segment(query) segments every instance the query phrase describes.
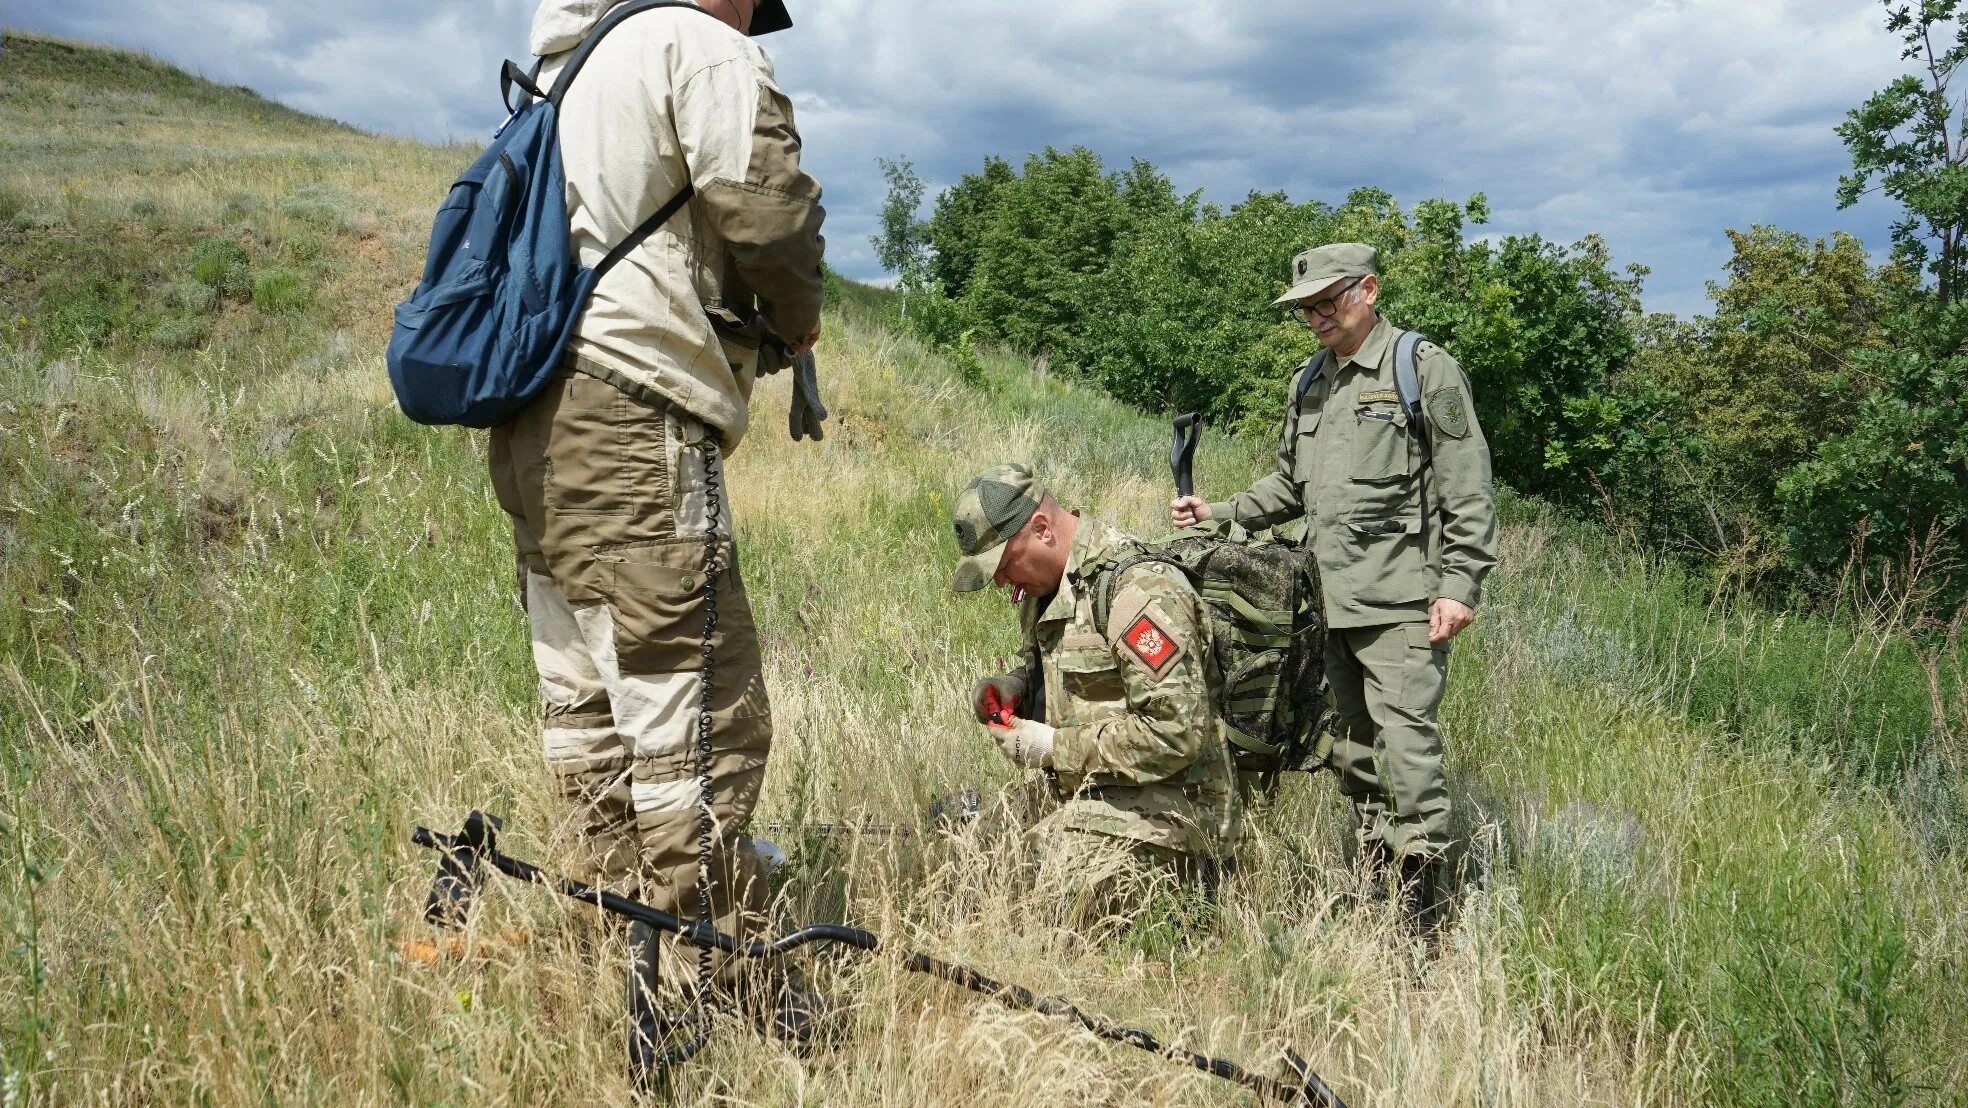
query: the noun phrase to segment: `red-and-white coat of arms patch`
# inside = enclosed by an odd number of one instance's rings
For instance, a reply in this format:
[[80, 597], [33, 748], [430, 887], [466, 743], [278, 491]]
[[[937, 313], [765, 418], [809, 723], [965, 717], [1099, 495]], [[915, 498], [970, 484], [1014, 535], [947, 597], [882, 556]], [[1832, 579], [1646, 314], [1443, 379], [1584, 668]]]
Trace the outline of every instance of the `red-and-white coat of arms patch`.
[[1145, 611], [1129, 627], [1122, 637], [1125, 644], [1147, 669], [1159, 677], [1181, 653], [1183, 647]]

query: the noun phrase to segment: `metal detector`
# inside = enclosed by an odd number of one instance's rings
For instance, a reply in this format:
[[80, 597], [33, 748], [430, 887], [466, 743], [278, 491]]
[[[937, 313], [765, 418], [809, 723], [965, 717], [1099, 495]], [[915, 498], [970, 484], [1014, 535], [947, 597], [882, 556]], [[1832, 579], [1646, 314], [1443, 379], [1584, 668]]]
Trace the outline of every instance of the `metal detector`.
[[[739, 940], [703, 920], [690, 920], [543, 870], [498, 851], [497, 836], [502, 820], [474, 810], [458, 834], [447, 835], [416, 827], [411, 840], [440, 853], [439, 867], [426, 907], [426, 920], [441, 927], [464, 926], [487, 866], [517, 880], [538, 884], [603, 911], [675, 935], [692, 946], [750, 959], [775, 958], [809, 944], [831, 944], [873, 954], [895, 949], [871, 931], [837, 924], [811, 923], [773, 940]], [[1033, 1011], [1070, 1020], [1099, 1037], [1168, 1058], [1244, 1086], [1282, 1104], [1337, 1108], [1346, 1106], [1297, 1053], [1287, 1049], [1284, 1055], [1294, 1075], [1287, 1081], [1260, 1075], [1238, 1064], [1162, 1043], [1145, 1030], [1120, 1026], [1086, 1012], [1067, 1000], [1035, 993], [1020, 986], [1000, 982], [973, 969], [913, 951], [901, 950], [902, 965], [909, 971], [934, 977], [993, 999], [1012, 1009]], [[661, 1080], [661, 1074], [637, 1069], [640, 1081]]]

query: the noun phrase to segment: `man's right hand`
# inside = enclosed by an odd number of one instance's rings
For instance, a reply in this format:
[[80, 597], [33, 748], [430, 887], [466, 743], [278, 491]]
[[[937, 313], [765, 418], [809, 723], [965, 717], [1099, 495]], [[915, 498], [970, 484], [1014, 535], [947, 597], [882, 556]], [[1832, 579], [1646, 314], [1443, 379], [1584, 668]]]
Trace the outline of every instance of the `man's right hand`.
[[979, 722], [988, 724], [1002, 721], [992, 718], [999, 713], [1014, 715], [1026, 692], [1026, 681], [1022, 676], [1010, 674], [979, 678], [973, 686], [971, 694], [974, 715]]
[[1171, 503], [1171, 521], [1177, 529], [1193, 527], [1202, 522], [1212, 518], [1212, 512], [1208, 504], [1199, 497], [1191, 495], [1176, 497]]

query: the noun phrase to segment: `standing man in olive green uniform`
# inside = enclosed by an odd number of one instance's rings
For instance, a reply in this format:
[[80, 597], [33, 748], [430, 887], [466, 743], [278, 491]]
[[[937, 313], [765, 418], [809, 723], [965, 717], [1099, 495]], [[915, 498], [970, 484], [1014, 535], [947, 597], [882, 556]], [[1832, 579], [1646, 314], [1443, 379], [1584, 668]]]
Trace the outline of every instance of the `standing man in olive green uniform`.
[[1257, 530], [1303, 516], [1322, 580], [1329, 631], [1324, 660], [1339, 732], [1332, 756], [1342, 790], [1354, 804], [1365, 868], [1377, 881], [1391, 862], [1398, 863], [1408, 920], [1426, 933], [1434, 928], [1444, 887], [1442, 858], [1450, 842], [1450, 812], [1437, 710], [1444, 692], [1450, 640], [1474, 620], [1484, 578], [1495, 563], [1497, 547], [1490, 454], [1476, 415], [1466, 374], [1448, 353], [1423, 340], [1415, 352], [1422, 420], [1410, 420], [1396, 377], [1396, 327], [1378, 314], [1377, 254], [1366, 244], [1332, 244], [1294, 258], [1291, 287], [1279, 300], [1316, 333], [1324, 351], [1301, 366], [1294, 379], [1275, 471], [1229, 501], [1206, 503], [1194, 496], [1175, 499], [1171, 517], [1178, 528], [1221, 517]]
[[1000, 465], [972, 480], [955, 503], [954, 528], [962, 557], [951, 580], [953, 592], [972, 592], [993, 584], [1010, 589], [1024, 631], [1019, 670], [978, 680], [972, 694], [974, 712], [1006, 755], [1021, 765], [1050, 772], [1059, 806], [1030, 830], [1052, 872], [1076, 878], [1074, 915], [1082, 920], [1126, 913], [1125, 893], [1166, 872], [1211, 892], [1226, 869], [1239, 814], [1235, 772], [1208, 675], [1211, 646], [1202, 601], [1181, 569], [1157, 560], [1119, 564], [1143, 549], [1135, 539], [1101, 521], [1063, 510], [1023, 465]]

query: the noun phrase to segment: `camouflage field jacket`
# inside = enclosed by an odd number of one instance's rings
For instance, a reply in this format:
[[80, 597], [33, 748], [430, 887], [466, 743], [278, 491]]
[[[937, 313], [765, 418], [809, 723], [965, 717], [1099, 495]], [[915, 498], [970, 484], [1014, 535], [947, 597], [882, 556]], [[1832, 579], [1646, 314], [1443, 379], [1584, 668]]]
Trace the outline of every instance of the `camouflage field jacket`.
[[1021, 606], [1025, 661], [1036, 662], [1043, 675], [1046, 722], [1055, 727], [1054, 770], [1064, 805], [1038, 826], [1040, 834], [1051, 828], [1093, 832], [1204, 857], [1225, 857], [1239, 818], [1236, 776], [1209, 684], [1207, 620], [1199, 597], [1180, 569], [1155, 561], [1130, 567], [1116, 583], [1106, 627], [1096, 626], [1092, 602], [1103, 568], [1139, 546], [1126, 534], [1098, 520], [1082, 518], [1060, 588], [1049, 597], [1029, 598]]

